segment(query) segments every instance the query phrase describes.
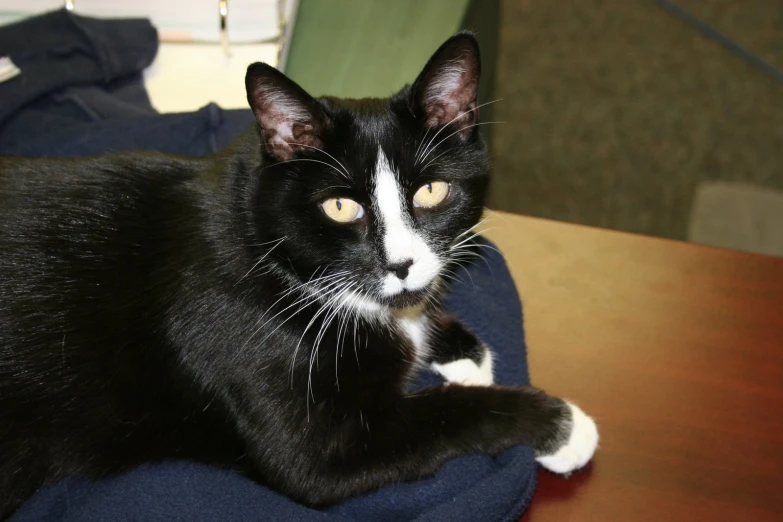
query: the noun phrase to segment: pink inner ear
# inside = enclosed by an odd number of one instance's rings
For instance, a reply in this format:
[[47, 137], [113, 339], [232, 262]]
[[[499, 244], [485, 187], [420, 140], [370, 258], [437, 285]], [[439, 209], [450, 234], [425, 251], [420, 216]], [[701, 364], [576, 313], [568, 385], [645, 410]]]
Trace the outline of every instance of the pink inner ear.
[[313, 126], [308, 124], [296, 123], [291, 124], [287, 121], [283, 121], [277, 128], [267, 130], [268, 136], [268, 145], [272, 152], [280, 159], [284, 160], [291, 159], [296, 151], [298, 145], [307, 145], [311, 147], [320, 146], [319, 140], [313, 133]]
[[255, 109], [257, 121], [263, 130], [268, 152], [282, 160], [290, 159], [294, 155], [296, 143], [312, 144], [317, 140], [313, 134], [312, 116], [302, 104], [281, 92], [273, 90], [258, 89], [257, 92]]
[[476, 105], [477, 83], [468, 69], [467, 60], [462, 59], [450, 61], [440, 68], [424, 92], [423, 104], [426, 110], [427, 124], [433, 127], [443, 126], [452, 122], [463, 125], [473, 123], [476, 119]]
[[294, 142], [293, 133], [293, 123], [282, 114], [270, 111], [266, 113], [260, 118], [262, 127], [267, 137], [268, 146], [279, 153], [275, 155], [281, 155], [290, 156], [294, 154], [290, 143]]

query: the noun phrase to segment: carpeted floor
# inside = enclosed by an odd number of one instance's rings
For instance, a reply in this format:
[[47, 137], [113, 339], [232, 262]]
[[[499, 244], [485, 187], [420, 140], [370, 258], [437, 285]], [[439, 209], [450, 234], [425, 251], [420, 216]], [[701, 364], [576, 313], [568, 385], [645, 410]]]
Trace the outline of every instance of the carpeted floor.
[[[749, 64], [649, 0], [584, 0], [580, 1], [504, 0], [502, 4], [496, 86], [499, 101], [494, 118], [506, 121], [493, 126], [494, 179], [490, 199], [491, 207], [542, 217], [680, 239], [687, 239], [694, 201], [700, 183], [714, 181], [741, 182], [760, 189], [783, 190], [783, 83]], [[767, 0], [677, 0], [680, 5], [778, 68], [783, 70], [783, 2]]]

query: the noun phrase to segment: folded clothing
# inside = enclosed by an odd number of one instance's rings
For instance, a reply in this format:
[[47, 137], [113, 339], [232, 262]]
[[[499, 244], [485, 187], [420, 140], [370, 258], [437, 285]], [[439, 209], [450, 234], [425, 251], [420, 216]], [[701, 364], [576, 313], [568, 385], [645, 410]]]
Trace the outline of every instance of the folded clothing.
[[79, 16], [63, 9], [0, 27], [0, 57], [8, 58], [21, 71], [19, 75], [0, 82], [0, 154], [33, 157], [75, 157], [133, 150], [151, 150], [168, 153], [195, 156], [216, 152], [231, 142], [254, 120], [250, 110], [224, 111], [212, 103], [193, 113], [160, 114], [152, 107], [143, 83], [142, 71], [153, 62], [158, 46], [157, 33], [148, 20], [102, 20]]

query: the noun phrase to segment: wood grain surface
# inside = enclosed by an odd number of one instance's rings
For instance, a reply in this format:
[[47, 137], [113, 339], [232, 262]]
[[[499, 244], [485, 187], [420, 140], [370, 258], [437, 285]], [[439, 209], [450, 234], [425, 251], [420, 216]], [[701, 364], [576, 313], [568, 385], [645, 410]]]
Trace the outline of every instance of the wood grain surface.
[[522, 297], [532, 382], [550, 393], [572, 399], [596, 419], [601, 435], [601, 446], [592, 464], [567, 479], [540, 471], [540, 485], [524, 521], [692, 521], [696, 520], [783, 521], [783, 259], [755, 255], [494, 212], [486, 236], [497, 243], [505, 255]]

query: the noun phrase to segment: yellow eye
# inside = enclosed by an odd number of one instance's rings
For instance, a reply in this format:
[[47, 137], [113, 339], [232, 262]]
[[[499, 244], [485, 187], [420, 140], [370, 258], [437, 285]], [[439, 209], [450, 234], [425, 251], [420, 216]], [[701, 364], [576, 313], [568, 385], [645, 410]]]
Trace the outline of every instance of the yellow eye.
[[427, 183], [418, 189], [413, 198], [414, 207], [429, 208], [437, 206], [445, 200], [448, 195], [450, 190], [450, 186], [448, 183], [441, 181], [432, 181], [434, 182]]
[[324, 213], [331, 219], [340, 223], [346, 223], [354, 221], [364, 216], [364, 210], [362, 206], [353, 200], [344, 198], [331, 198], [321, 203]]

